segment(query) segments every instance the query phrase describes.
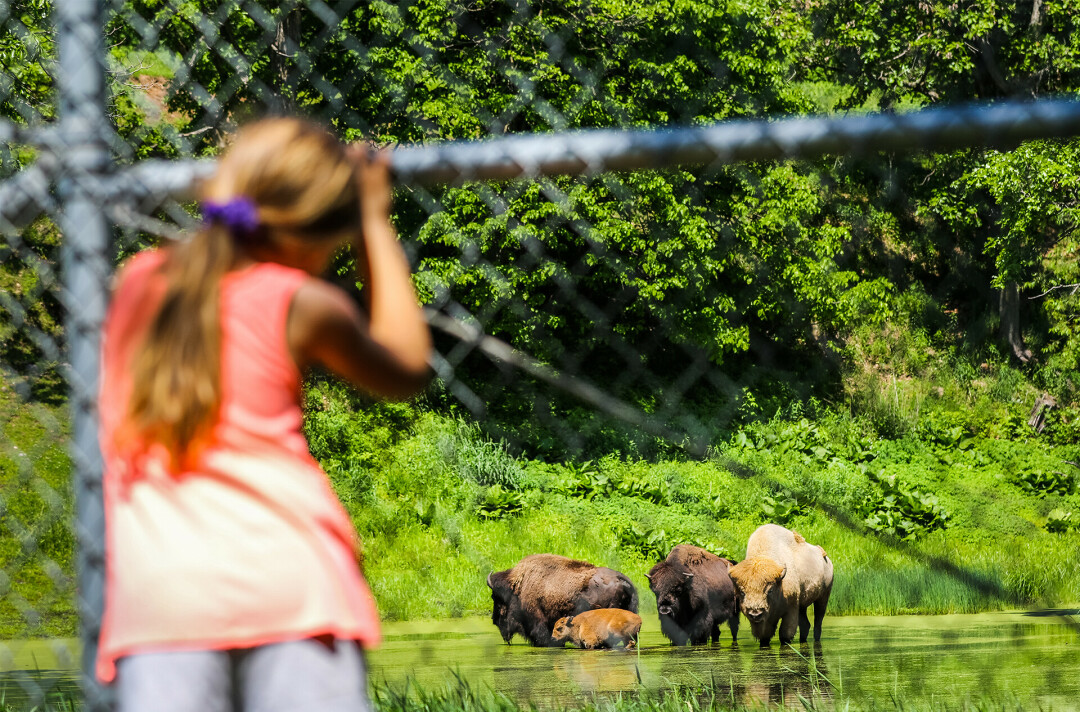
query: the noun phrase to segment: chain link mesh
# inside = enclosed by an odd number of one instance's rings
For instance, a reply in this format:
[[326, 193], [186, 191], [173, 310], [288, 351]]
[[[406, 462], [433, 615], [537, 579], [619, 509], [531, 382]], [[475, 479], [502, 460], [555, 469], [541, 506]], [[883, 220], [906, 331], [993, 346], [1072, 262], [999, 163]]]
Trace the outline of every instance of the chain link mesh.
[[[1080, 108], [1067, 100], [781, 121], [762, 118], [806, 111], [774, 71], [777, 16], [673, 14], [667, 27], [645, 12], [618, 12], [601, 3], [490, 1], [427, 3], [219, 0], [109, 0], [100, 18], [94, 3], [0, 2], [0, 372], [0, 639], [0, 666], [6, 681], [31, 705], [71, 691], [76, 619], [90, 651], [99, 624], [101, 566], [100, 461], [94, 441], [97, 336], [111, 270], [124, 256], [195, 227], [192, 191], [235, 126], [266, 113], [301, 113], [326, 123], [344, 139], [391, 147], [398, 185], [395, 221], [438, 345], [432, 364], [437, 378], [422, 407], [479, 422], [487, 438], [516, 455], [554, 463], [594, 460], [609, 452], [630, 460], [710, 460], [795, 501], [809, 494], [729, 458], [726, 445], [743, 424], [804, 403], [844, 399], [834, 325], [876, 304], [875, 284], [843, 265], [898, 259], [888, 237], [900, 228], [929, 245], [932, 229], [909, 197], [915, 182], [933, 180], [935, 160], [947, 152], [1070, 136], [1080, 131]], [[1016, 601], [1000, 581], [890, 538], [888, 546], [1002, 602]], [[865, 519], [820, 496], [815, 505], [844, 528], [863, 532]], [[110, 703], [87, 681], [87, 706], [106, 709]], [[846, 199], [860, 180], [873, 194]]]

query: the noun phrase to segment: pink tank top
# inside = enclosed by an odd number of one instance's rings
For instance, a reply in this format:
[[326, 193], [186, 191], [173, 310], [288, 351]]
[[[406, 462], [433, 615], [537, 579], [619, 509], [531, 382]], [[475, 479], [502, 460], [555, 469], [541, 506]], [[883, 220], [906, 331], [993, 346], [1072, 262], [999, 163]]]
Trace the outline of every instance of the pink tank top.
[[211, 439], [189, 472], [168, 473], [166, 456], [155, 451], [134, 457], [117, 446], [131, 389], [130, 363], [165, 290], [161, 251], [148, 251], [135, 256], [122, 270], [104, 329], [102, 386], [99, 401], [102, 424], [101, 444], [105, 465], [106, 553], [106, 604], [99, 644], [97, 676], [106, 683], [115, 677], [115, 660], [129, 654], [147, 651], [237, 648], [326, 634], [372, 646], [380, 639], [377, 610], [356, 560], [357, 544], [352, 524], [316, 461], [310, 455], [301, 428], [301, 377], [288, 350], [285, 328], [292, 297], [308, 275], [275, 263], [260, 263], [224, 276], [221, 287], [222, 363], [222, 408]]

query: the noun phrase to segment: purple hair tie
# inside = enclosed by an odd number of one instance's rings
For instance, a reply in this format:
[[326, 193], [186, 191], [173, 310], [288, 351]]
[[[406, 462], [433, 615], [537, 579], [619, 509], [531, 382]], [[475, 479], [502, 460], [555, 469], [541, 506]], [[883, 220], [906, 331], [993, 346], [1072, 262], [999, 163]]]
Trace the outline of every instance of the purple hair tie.
[[259, 227], [259, 222], [256, 203], [248, 197], [237, 197], [223, 203], [205, 202], [201, 205], [204, 221], [209, 224], [219, 224], [229, 229], [235, 237], [247, 237], [254, 233]]

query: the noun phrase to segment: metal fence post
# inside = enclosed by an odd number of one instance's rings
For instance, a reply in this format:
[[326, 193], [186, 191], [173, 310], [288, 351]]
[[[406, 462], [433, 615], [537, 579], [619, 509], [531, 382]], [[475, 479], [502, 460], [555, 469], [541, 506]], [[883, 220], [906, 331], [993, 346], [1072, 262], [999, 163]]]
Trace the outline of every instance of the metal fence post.
[[106, 112], [106, 83], [103, 41], [103, 2], [99, 0], [66, 0], [55, 4], [58, 32], [60, 123], [60, 147], [65, 168], [59, 192], [64, 205], [61, 226], [64, 236], [62, 262], [68, 350], [72, 447], [77, 515], [79, 607], [83, 645], [83, 688], [87, 710], [107, 710], [112, 708], [106, 691], [95, 681], [94, 668], [104, 595], [104, 525], [102, 487], [102, 460], [98, 446], [98, 418], [96, 403], [99, 370], [100, 332], [107, 300], [109, 226], [99, 193], [112, 163], [106, 136], [110, 125]]

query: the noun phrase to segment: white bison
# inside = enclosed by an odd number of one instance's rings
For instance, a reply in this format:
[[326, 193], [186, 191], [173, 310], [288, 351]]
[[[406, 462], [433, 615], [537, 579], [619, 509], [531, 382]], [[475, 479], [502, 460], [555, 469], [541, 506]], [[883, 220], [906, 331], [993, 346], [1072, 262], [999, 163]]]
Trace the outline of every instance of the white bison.
[[801, 642], [806, 642], [810, 628], [807, 607], [814, 604], [814, 641], [820, 640], [821, 628], [833, 582], [833, 564], [822, 547], [809, 544], [798, 533], [774, 524], [767, 524], [758, 528], [748, 539], [746, 559], [730, 569], [729, 574], [736, 588], [741, 610], [750, 622], [752, 635], [759, 640], [761, 647], [768, 647], [779, 622], [781, 644], [791, 644], [798, 627]]

